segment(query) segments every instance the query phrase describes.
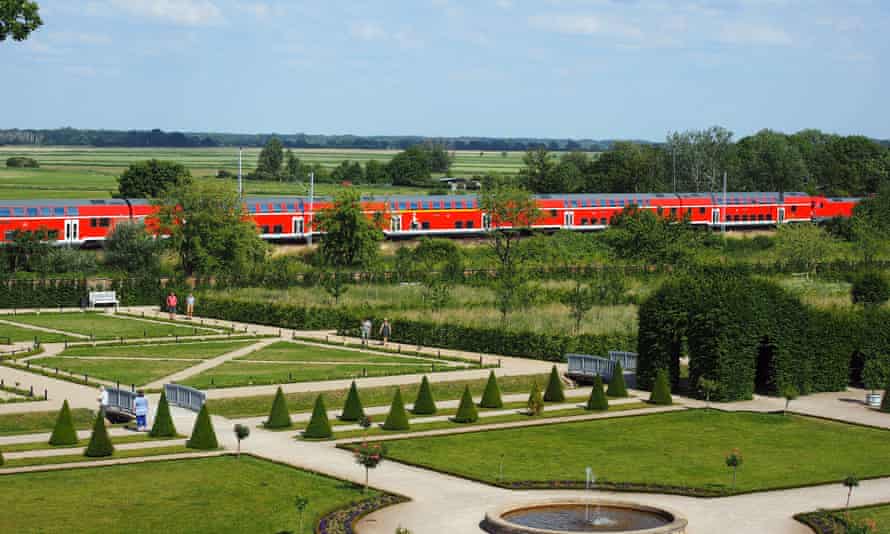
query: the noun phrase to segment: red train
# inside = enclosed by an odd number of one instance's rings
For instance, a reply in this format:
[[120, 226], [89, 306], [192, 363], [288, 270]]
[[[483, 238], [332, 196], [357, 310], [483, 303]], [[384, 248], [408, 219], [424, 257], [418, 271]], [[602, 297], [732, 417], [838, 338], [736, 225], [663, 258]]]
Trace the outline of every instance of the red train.
[[[722, 194], [698, 193], [662, 194], [597, 194], [539, 195], [535, 197], [541, 215], [532, 228], [543, 230], [566, 229], [580, 231], [604, 229], [613, 217], [628, 206], [634, 205], [666, 217], [688, 217], [692, 224], [714, 227], [747, 228], [797, 222], [816, 222], [837, 217], [850, 217], [859, 198], [830, 198], [799, 193], [786, 193], [781, 201], [779, 193], [745, 192]], [[51, 240], [61, 243], [82, 244], [101, 242], [119, 222], [150, 218], [155, 209], [149, 201], [142, 199], [107, 199], [103, 200], [0, 200], [0, 238], [8, 242], [16, 231], [48, 230]], [[430, 235], [450, 236], [480, 234], [492, 227], [491, 218], [480, 209], [479, 198], [474, 195], [440, 195], [436, 196], [397, 196], [363, 199], [363, 207], [369, 218], [383, 213], [384, 233], [391, 238]], [[312, 204], [304, 197], [247, 197], [244, 203], [247, 214], [256, 224], [263, 238], [273, 240], [299, 240], [318, 233], [314, 220], [315, 213], [330, 206], [330, 198], [316, 198]]]

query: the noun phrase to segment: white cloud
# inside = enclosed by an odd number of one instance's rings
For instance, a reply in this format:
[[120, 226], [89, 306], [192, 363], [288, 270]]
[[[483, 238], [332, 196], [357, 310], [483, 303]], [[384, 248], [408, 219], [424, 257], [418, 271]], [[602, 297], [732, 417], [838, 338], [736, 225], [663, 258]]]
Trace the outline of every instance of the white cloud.
[[368, 41], [381, 40], [386, 39], [388, 36], [387, 32], [377, 23], [370, 21], [363, 21], [352, 24], [350, 27], [350, 33], [352, 36], [362, 40]]
[[757, 45], [784, 46], [791, 45], [793, 41], [790, 35], [780, 28], [764, 25], [752, 23], [738, 22], [740, 23], [731, 23], [724, 26], [718, 37], [722, 41], [730, 44], [747, 45]]
[[220, 9], [210, 0], [110, 0], [112, 6], [136, 16], [141, 16], [159, 19], [181, 25], [196, 26], [212, 25], [222, 23], [224, 19]]
[[550, 14], [548, 15], [537, 15], [529, 18], [530, 24], [538, 28], [559, 33], [574, 35], [603, 35], [626, 38], [639, 39], [643, 37], [643, 31], [635, 25], [597, 15], [576, 15]]

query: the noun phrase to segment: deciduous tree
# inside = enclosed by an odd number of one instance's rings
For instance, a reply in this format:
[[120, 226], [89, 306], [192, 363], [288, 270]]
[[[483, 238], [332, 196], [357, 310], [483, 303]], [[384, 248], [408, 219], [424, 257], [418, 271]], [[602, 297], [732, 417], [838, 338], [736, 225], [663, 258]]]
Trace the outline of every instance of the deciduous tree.
[[16, 41], [22, 41], [28, 38], [31, 33], [39, 28], [43, 23], [39, 13], [39, 7], [37, 2], [28, 0], [2, 0], [0, 3], [0, 42], [5, 41], [9, 37]]
[[332, 206], [321, 211], [317, 217], [317, 223], [320, 230], [325, 233], [319, 249], [320, 256], [325, 265], [333, 267], [343, 267], [368, 266], [377, 258], [378, 244], [383, 238], [381, 230], [363, 213], [358, 190], [343, 187], [335, 196]]
[[131, 164], [118, 178], [118, 188], [120, 196], [127, 198], [157, 198], [177, 188], [189, 185], [192, 181], [190, 171], [182, 165], [175, 162], [152, 159]]

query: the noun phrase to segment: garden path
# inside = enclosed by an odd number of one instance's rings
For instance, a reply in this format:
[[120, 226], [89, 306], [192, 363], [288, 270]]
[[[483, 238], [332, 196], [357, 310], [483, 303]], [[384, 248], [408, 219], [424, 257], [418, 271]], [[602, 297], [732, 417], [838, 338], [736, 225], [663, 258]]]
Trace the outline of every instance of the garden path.
[[145, 389], [157, 389], [163, 387], [164, 384], [175, 382], [180, 382], [186, 379], [218, 366], [228, 361], [262, 349], [280, 340], [276, 338], [267, 338], [248, 346], [240, 348], [210, 359], [205, 360], [201, 363], [154, 381], [144, 386]]

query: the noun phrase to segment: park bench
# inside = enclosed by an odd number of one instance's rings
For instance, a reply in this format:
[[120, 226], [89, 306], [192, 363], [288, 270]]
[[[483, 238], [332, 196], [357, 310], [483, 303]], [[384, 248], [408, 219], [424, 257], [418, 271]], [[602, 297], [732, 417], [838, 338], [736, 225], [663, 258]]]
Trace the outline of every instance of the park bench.
[[89, 304], [90, 308], [94, 308], [98, 305], [112, 305], [116, 308], [119, 303], [115, 291], [91, 291], [89, 294]]

